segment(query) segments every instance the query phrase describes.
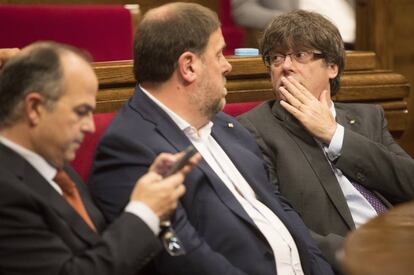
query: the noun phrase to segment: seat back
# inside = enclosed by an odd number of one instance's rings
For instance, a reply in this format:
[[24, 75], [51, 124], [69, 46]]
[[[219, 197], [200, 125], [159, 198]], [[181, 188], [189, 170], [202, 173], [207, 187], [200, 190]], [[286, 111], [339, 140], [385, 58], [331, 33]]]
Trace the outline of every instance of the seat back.
[[81, 145], [76, 154], [75, 159], [71, 163], [72, 166], [77, 172], [85, 182], [87, 182], [92, 164], [96, 148], [99, 141], [102, 135], [112, 120], [116, 113], [112, 112], [110, 113], [98, 113], [93, 115], [94, 120], [95, 124], [95, 132], [90, 134], [86, 135]]
[[95, 61], [127, 60], [132, 58], [132, 48], [133, 34], [131, 16], [130, 12], [121, 5], [0, 5], [0, 48], [5, 48], [16, 47], [21, 48], [36, 41], [43, 40], [49, 40], [69, 44], [86, 50], [90, 53]]
[[245, 29], [241, 27], [236, 25], [233, 20], [231, 14], [231, 0], [219, 0], [219, 14], [220, 20], [222, 24], [222, 29], [223, 35], [227, 45], [224, 51], [224, 55], [234, 55], [234, 49], [239, 48], [244, 46], [245, 41], [246, 33]]
[[[101, 137], [101, 136], [111, 122], [116, 113], [112, 112], [110, 113], [100, 113], [94, 114], [94, 120], [96, 129], [94, 133], [86, 135], [84, 140], [77, 152], [76, 157], [71, 163], [72, 166], [82, 178], [86, 182], [87, 182], [92, 164], [96, 148]], [[226, 105], [223, 111], [228, 114], [233, 116], [237, 116], [243, 113], [248, 111], [261, 102], [257, 101], [255, 102], [233, 103], [226, 104]]]
[[254, 101], [252, 102], [248, 102], [234, 103], [230, 103], [226, 104], [223, 110], [226, 114], [230, 115], [235, 117], [247, 112], [262, 102], [260, 101]]

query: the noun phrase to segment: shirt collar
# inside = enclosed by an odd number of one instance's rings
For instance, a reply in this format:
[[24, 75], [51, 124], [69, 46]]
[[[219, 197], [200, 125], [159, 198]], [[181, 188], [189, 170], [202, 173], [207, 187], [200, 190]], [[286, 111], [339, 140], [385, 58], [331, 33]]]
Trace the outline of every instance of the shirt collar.
[[335, 108], [334, 103], [335, 102], [331, 101], [330, 108], [330, 110], [332, 114], [334, 117], [335, 119], [336, 117], [336, 112]]
[[140, 85], [139, 86], [140, 88], [144, 93], [146, 95], [158, 106], [164, 111], [167, 113], [167, 114], [174, 122], [186, 135], [195, 139], [203, 139], [203, 140], [207, 139], [210, 134], [211, 134], [211, 130], [213, 126], [213, 122], [209, 121], [208, 123], [198, 130], [165, 105], [144, 88]]
[[50, 165], [44, 158], [32, 151], [27, 149], [20, 145], [0, 135], [0, 142], [4, 145], [12, 150], [18, 154], [31, 164], [43, 177], [49, 181], [53, 179], [57, 172], [57, 169]]

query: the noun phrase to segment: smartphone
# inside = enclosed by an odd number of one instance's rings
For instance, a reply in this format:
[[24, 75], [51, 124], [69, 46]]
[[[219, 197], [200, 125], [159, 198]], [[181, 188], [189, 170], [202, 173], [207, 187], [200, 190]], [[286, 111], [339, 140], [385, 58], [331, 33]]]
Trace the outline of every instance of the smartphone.
[[183, 150], [184, 154], [178, 161], [177, 160], [174, 164], [166, 174], [165, 177], [167, 177], [175, 173], [180, 170], [188, 163], [189, 159], [197, 153], [197, 149], [192, 145], [190, 145], [184, 151]]

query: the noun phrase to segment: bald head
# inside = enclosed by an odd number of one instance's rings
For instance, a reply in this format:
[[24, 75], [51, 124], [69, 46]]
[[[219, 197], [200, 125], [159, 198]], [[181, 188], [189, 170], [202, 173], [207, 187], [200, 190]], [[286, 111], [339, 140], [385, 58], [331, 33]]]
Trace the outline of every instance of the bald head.
[[0, 128], [6, 127], [21, 119], [23, 115], [23, 100], [26, 95], [32, 92], [37, 92], [43, 95], [45, 99], [45, 105], [52, 109], [54, 103], [60, 97], [64, 90], [62, 81], [63, 77], [62, 56], [70, 54], [74, 55], [88, 64], [90, 59], [78, 49], [65, 45], [52, 42], [37, 42], [23, 49], [6, 63], [0, 75]]

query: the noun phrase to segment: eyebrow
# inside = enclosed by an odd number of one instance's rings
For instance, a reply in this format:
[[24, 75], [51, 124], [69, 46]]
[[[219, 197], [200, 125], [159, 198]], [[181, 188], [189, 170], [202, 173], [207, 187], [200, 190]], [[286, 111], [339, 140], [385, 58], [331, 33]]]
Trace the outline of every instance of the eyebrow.
[[81, 104], [76, 106], [75, 105], [73, 109], [75, 110], [84, 109], [84, 111], [93, 111], [95, 108], [92, 106], [86, 103]]

